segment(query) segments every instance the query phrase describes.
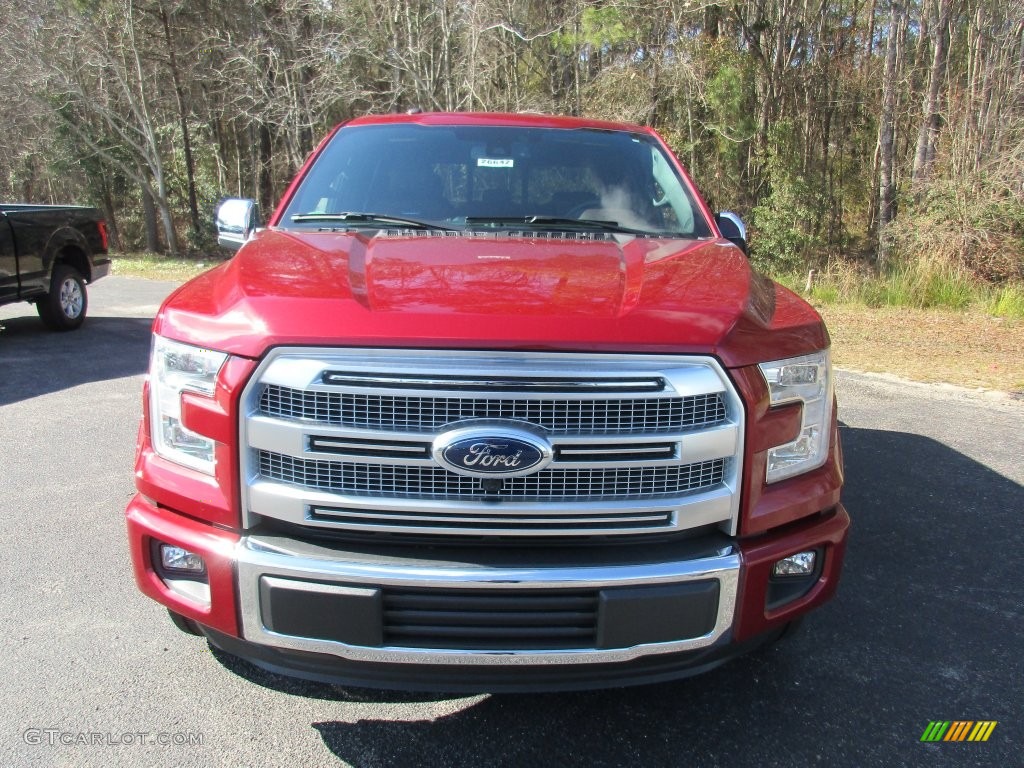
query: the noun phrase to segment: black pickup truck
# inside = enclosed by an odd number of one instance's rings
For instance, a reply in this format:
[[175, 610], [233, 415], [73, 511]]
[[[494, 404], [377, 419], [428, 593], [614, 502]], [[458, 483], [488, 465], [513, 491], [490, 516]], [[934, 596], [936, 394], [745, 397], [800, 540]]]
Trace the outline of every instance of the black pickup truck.
[[88, 207], [0, 204], [0, 305], [20, 301], [34, 302], [44, 325], [53, 330], [71, 330], [80, 326], [85, 319], [88, 301], [85, 285], [107, 274], [110, 268], [106, 224], [98, 209]]

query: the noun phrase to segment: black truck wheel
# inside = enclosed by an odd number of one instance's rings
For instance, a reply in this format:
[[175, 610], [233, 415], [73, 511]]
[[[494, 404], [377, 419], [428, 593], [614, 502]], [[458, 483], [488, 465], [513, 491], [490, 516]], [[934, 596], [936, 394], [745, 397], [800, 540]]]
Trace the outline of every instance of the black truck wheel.
[[39, 299], [36, 305], [40, 318], [49, 329], [57, 331], [66, 331], [78, 328], [85, 319], [88, 302], [84, 279], [76, 269], [66, 264], [58, 264], [54, 266], [49, 293]]

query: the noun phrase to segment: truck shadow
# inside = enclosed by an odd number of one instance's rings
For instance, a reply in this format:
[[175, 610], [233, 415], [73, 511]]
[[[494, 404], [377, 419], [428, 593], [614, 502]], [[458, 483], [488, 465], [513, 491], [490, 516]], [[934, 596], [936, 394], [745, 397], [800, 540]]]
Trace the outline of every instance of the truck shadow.
[[[673, 683], [599, 692], [459, 698], [367, 691], [297, 682], [221, 657], [239, 675], [288, 694], [338, 700], [342, 713], [338, 720], [311, 724], [335, 756], [354, 766], [463, 765], [753, 765], [838, 763], [847, 765], [932, 763], [936, 747], [918, 742], [931, 718], [999, 720], [1003, 738], [984, 745], [986, 764], [1011, 764], [1019, 746], [1022, 664], [1018, 643], [1023, 607], [1018, 555], [1024, 543], [1019, 517], [1024, 507], [1024, 487], [932, 439], [912, 434], [842, 427], [848, 483], [843, 497], [854, 521], [842, 583], [836, 600], [810, 616], [797, 635], [698, 677]], [[359, 702], [380, 705], [380, 719], [345, 720], [344, 704]]]
[[33, 315], [0, 320], [0, 371], [0, 406], [92, 382], [116, 379], [143, 373], [147, 370], [152, 317], [116, 317], [90, 316], [79, 330], [65, 333], [48, 332], [37, 317]]

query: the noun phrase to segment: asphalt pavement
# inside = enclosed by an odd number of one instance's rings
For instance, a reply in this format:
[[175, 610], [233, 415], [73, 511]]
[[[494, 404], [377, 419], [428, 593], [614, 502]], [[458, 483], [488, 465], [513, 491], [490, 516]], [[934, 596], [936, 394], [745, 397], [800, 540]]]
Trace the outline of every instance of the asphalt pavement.
[[[179, 633], [159, 606], [138, 593], [130, 574], [122, 512], [132, 492], [132, 461], [152, 315], [174, 284], [112, 277], [92, 285], [90, 317], [78, 332], [47, 333], [28, 304], [0, 307], [0, 620], [4, 639], [0, 664], [0, 766], [211, 766], [773, 766], [1022, 765], [1024, 750], [1024, 589], [1021, 584], [1024, 504], [1024, 404], [946, 387], [916, 385], [846, 372], [836, 376], [847, 476], [844, 499], [854, 523], [837, 599], [810, 616], [791, 638], [699, 677], [669, 684], [575, 694], [451, 696], [395, 693], [313, 684], [271, 675], [210, 649], [204, 640]], [[934, 720], [997, 721], [985, 743], [921, 743], [922, 732]]]

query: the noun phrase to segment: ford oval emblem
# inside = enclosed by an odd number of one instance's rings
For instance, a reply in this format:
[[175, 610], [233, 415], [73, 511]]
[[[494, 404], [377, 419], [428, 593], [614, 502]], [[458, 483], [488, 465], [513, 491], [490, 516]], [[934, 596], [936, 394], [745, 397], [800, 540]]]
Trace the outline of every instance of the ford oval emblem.
[[544, 439], [521, 430], [490, 426], [455, 429], [437, 436], [433, 444], [433, 456], [438, 463], [453, 472], [474, 477], [513, 477], [531, 474], [540, 470], [550, 462], [553, 455], [551, 447]]

